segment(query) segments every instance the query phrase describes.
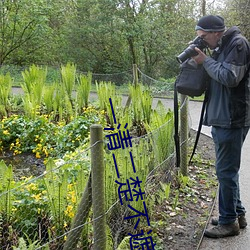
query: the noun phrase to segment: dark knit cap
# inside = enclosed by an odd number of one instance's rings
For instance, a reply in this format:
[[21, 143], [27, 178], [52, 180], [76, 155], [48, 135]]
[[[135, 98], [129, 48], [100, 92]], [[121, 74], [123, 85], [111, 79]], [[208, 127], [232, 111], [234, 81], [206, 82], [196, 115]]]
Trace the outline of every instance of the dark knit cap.
[[209, 15], [201, 17], [197, 24], [195, 28], [195, 30], [202, 30], [208, 32], [218, 32], [223, 31], [225, 30], [224, 19], [221, 17], [217, 15]]

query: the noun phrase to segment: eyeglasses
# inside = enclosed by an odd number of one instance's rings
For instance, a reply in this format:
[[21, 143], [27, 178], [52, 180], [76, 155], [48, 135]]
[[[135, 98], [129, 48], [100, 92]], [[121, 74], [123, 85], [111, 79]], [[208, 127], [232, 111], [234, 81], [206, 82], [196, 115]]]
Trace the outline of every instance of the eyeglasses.
[[203, 39], [204, 39], [210, 34], [215, 32], [207, 32], [202, 34], [199, 36], [199, 37]]

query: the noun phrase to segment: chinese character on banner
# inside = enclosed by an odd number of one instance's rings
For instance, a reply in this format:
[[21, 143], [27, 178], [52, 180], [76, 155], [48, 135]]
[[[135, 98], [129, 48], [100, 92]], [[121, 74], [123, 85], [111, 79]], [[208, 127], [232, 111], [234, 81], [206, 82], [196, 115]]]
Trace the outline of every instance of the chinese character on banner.
[[[113, 150], [121, 148], [124, 149], [124, 148], [129, 146], [132, 147], [132, 143], [131, 141], [132, 137], [130, 136], [129, 131], [127, 128], [128, 123], [123, 127], [128, 130], [125, 131], [127, 132], [123, 131], [123, 134], [120, 130], [116, 133], [111, 134], [104, 136], [107, 137], [109, 139], [108, 148], [109, 150]], [[105, 130], [115, 130], [112, 128], [105, 128]], [[118, 129], [120, 129], [120, 125], [121, 127], [120, 123], [117, 128]], [[125, 147], [124, 145], [125, 142]]]
[[[137, 175], [136, 180], [130, 177], [131, 178], [127, 179], [126, 183], [122, 183], [117, 181], [118, 180], [114, 181], [118, 184], [119, 184], [118, 193], [121, 205], [123, 205], [122, 198], [122, 193], [125, 197], [126, 201], [132, 201], [134, 200], [133, 197], [136, 197], [136, 201], [138, 201], [139, 197], [142, 201], [143, 200], [143, 196], [145, 193], [146, 192], [142, 192], [140, 184], [143, 182], [139, 180], [138, 176]], [[122, 190], [122, 188], [124, 185], [127, 189]], [[131, 191], [131, 186], [133, 186], [132, 189]], [[132, 193], [133, 191], [133, 195]], [[129, 199], [128, 197], [129, 195]]]
[[[121, 124], [119, 124], [117, 128], [119, 131], [116, 133], [111, 134], [105, 136], [109, 139], [108, 148], [109, 150], [113, 150], [121, 148], [124, 149], [124, 142], [126, 147], [128, 147], [128, 146], [132, 147], [132, 143], [131, 141], [132, 137], [130, 136], [129, 131], [127, 128], [128, 124], [126, 123], [127, 124], [123, 127], [127, 130], [122, 132], [119, 130], [121, 126]], [[112, 111], [114, 122], [116, 125], [116, 120], [114, 112], [111, 98], [109, 99]], [[114, 128], [104, 128], [104, 130], [109, 130], [114, 131]]]
[[[146, 212], [141, 212], [137, 210], [130, 205], [128, 205], [129, 208], [137, 213], [137, 214], [130, 216], [125, 217], [124, 219], [130, 219], [135, 218], [141, 216], [142, 216], [146, 217], [148, 226], [150, 226], [150, 223], [147, 211], [146, 205], [144, 201], [143, 200], [144, 211]], [[140, 221], [140, 219], [139, 217], [134, 228], [135, 229], [136, 229]]]
[[[138, 229], [137, 228], [141, 219], [146, 217], [147, 225], [150, 226], [149, 218], [146, 206], [144, 199], [145, 192], [142, 191], [141, 183], [142, 182], [137, 175], [135, 178], [130, 177], [123, 181], [124, 182], [116, 180], [115, 183], [118, 184], [118, 192], [120, 203], [122, 206], [124, 201], [130, 202], [134, 201], [138, 202], [139, 198], [143, 202], [144, 210], [142, 212], [137, 210], [128, 204], [128, 208], [134, 212], [134, 216], [133, 214], [124, 218], [126, 220], [137, 218], [136, 225], [135, 223], [134, 229]], [[109, 141], [107, 145], [109, 150], [123, 149], [127, 148], [132, 147], [132, 137], [130, 136], [128, 128], [127, 129], [128, 124], [126, 123], [124, 127], [125, 131], [120, 131], [121, 125], [120, 123], [117, 127], [118, 132], [112, 133], [105, 136]], [[154, 250], [154, 244], [151, 236], [148, 235], [153, 231], [151, 229], [146, 235], [142, 229], [141, 233], [136, 235], [129, 234], [130, 236], [130, 248], [137, 250]], [[117, 177], [120, 178], [116, 157], [113, 152], [112, 155], [116, 171]], [[116, 119], [113, 107], [111, 98], [109, 99], [110, 103], [114, 122], [116, 125]], [[129, 152], [134, 174], [136, 172], [135, 166], [131, 150], [130, 152]], [[114, 131], [114, 128], [104, 128], [104, 130]]]
[[[128, 234], [131, 236], [130, 241], [130, 246], [131, 250], [140, 250], [138, 249], [147, 250], [152, 250], [156, 249], [153, 247], [157, 244], [153, 243], [153, 241], [152, 236], [150, 236], [144, 235], [144, 231], [142, 230], [141, 229], [141, 233], [136, 235]], [[153, 231], [151, 230], [146, 234], [149, 234]]]

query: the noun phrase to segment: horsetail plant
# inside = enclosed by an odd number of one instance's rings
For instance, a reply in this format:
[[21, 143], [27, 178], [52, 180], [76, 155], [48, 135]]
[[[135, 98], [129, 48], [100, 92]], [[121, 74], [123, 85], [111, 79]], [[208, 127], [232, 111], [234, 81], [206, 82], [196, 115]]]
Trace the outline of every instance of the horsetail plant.
[[46, 113], [49, 114], [53, 111], [54, 94], [55, 90], [55, 84], [54, 84], [50, 86], [46, 86], [46, 89], [45, 87], [44, 92], [43, 101], [46, 108]]
[[12, 84], [12, 80], [9, 73], [5, 74], [7, 75], [0, 75], [0, 115], [2, 115], [7, 116], [8, 110], [8, 99], [10, 95]]
[[52, 159], [49, 159], [46, 165], [46, 174], [43, 180], [45, 185], [48, 196], [49, 204], [50, 209], [52, 217], [56, 226], [57, 233], [59, 236], [62, 232], [64, 227], [64, 222], [65, 212], [67, 208], [67, 204], [68, 184], [68, 179], [67, 172], [62, 172], [61, 169], [56, 169], [56, 165]]
[[22, 72], [24, 82], [20, 84], [24, 92], [24, 97], [23, 97], [25, 113], [30, 117], [34, 118], [41, 105], [43, 94], [43, 92], [46, 80], [47, 72], [47, 68], [44, 69], [34, 65], [32, 65], [29, 69]]
[[153, 99], [151, 94], [149, 90], [147, 89], [143, 90], [143, 85], [139, 84], [135, 85], [130, 85], [129, 87], [129, 91], [131, 96], [132, 104], [132, 108], [134, 117], [134, 121], [137, 125], [143, 122], [151, 123], [150, 122], [151, 113], [152, 107], [152, 101]]
[[10, 165], [7, 167], [3, 160], [1, 161], [0, 162], [0, 212], [3, 216], [4, 215], [6, 222], [9, 222], [11, 215], [13, 203], [13, 196], [10, 191], [13, 187], [14, 182], [13, 171], [12, 166]]
[[77, 107], [78, 107], [79, 111], [83, 109], [81, 108], [87, 108], [88, 106], [90, 92], [91, 88], [92, 78], [92, 73], [88, 72], [88, 74], [86, 75], [80, 75], [78, 79], [79, 84], [77, 88], [77, 97], [76, 95]]
[[169, 111], [166, 111], [166, 110], [163, 104], [159, 101], [156, 108], [152, 113], [151, 116], [151, 120], [150, 124], [145, 124], [146, 129], [151, 139], [155, 157], [158, 163], [162, 162], [167, 159], [167, 158], [173, 151], [174, 144], [172, 136], [173, 134], [174, 125], [173, 120], [173, 112]]
[[122, 114], [121, 109], [122, 111], [121, 103], [122, 97], [116, 94], [116, 92], [115, 85], [110, 82], [101, 82], [99, 83], [100, 84], [96, 83], [96, 87], [99, 101], [100, 107], [100, 109], [106, 111], [109, 119], [108, 123], [109, 123], [111, 127], [114, 127], [114, 121], [111, 107], [110, 100], [111, 98], [112, 102], [112, 105], [116, 116], [117, 122], [120, 122], [121, 124]]
[[74, 64], [68, 63], [67, 62], [66, 66], [61, 66], [61, 70], [62, 86], [63, 86], [65, 90], [67, 95], [68, 95], [69, 99], [71, 102], [72, 104], [72, 93], [75, 85], [76, 77], [76, 66]]

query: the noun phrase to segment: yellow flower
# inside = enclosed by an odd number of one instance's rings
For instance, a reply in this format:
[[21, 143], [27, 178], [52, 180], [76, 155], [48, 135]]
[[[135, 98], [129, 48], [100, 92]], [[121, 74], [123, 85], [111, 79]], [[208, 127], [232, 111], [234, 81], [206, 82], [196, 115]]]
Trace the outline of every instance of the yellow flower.
[[38, 194], [34, 195], [31, 196], [37, 201], [40, 201], [41, 199], [41, 193]]
[[21, 151], [20, 151], [16, 149], [16, 151], [15, 149], [13, 154], [16, 155], [21, 154], [23, 152]]
[[76, 203], [76, 196], [74, 194], [71, 198], [72, 203]]
[[33, 191], [37, 190], [37, 185], [33, 183], [30, 183], [30, 184], [26, 186], [26, 189], [29, 191]]
[[40, 153], [38, 152], [36, 152], [36, 158], [40, 159], [41, 157]]
[[66, 215], [70, 217], [71, 218], [75, 217], [74, 216], [73, 207], [72, 205], [68, 205], [65, 212], [64, 211], [65, 215]]
[[100, 113], [101, 115], [105, 115], [106, 111], [105, 113], [105, 110], [101, 110]]
[[12, 210], [12, 212], [16, 212], [17, 210], [17, 208], [13, 207]]
[[5, 135], [9, 135], [10, 134], [8, 130], [4, 130], [3, 133]]
[[43, 147], [43, 150], [42, 150], [46, 157], [48, 157], [48, 155], [49, 155], [46, 147]]

